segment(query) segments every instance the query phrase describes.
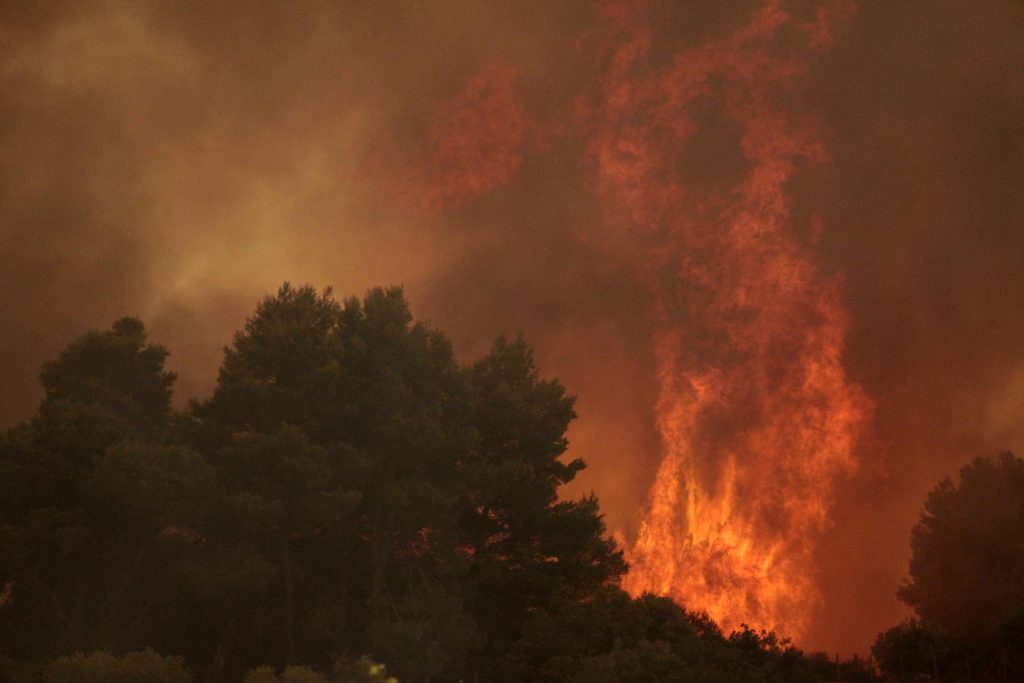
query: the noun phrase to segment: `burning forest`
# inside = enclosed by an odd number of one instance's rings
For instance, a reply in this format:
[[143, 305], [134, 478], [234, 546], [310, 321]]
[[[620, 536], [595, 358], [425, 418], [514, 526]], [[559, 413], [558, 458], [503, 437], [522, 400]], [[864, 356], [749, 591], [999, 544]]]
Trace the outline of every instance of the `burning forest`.
[[144, 668], [168, 681], [544, 680], [549, 681], [720, 680], [1013, 680], [1024, 673], [1023, 537], [1024, 351], [1021, 293], [1024, 144], [1024, 10], [1010, 2], [883, 5], [844, 0], [522, 2], [508, 7], [451, 3], [211, 5], [93, 1], [0, 9], [1, 244], [5, 254], [0, 419], [0, 680], [89, 681], [93, 671], [126, 682]]

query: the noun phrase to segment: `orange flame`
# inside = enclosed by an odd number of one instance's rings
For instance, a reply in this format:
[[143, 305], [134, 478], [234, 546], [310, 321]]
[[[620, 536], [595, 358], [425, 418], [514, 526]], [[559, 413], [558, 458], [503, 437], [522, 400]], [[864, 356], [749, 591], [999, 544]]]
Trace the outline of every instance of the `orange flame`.
[[[660, 333], [657, 343], [660, 391], [658, 422], [665, 450], [638, 538], [628, 553], [632, 566], [623, 586], [634, 594], [648, 591], [671, 596], [691, 608], [705, 610], [727, 630], [745, 623], [800, 638], [819, 595], [814, 576], [814, 536], [826, 525], [836, 476], [854, 469], [853, 447], [871, 408], [866, 398], [845, 376], [841, 358], [849, 319], [841, 304], [838, 279], [822, 275], [790, 224], [786, 186], [799, 164], [826, 159], [813, 119], [795, 108], [800, 78], [808, 69], [799, 49], [791, 49], [793, 21], [777, 2], [768, 2], [749, 22], [731, 34], [677, 55], [671, 68], [647, 74], [643, 64], [652, 39], [637, 5], [617, 5], [604, 14], [613, 42], [590, 143], [595, 183], [612, 221], [661, 237], [659, 257], [651, 267]], [[736, 127], [746, 171], [727, 193], [716, 196], [689, 186], [676, 170], [690, 140], [699, 130], [694, 111], [715, 105]], [[849, 10], [818, 11], [816, 24], [804, 25], [803, 50], [824, 48], [832, 38], [827, 18], [849, 16]]]
[[[801, 108], [800, 88], [812, 57], [834, 43], [836, 26], [849, 19], [857, 8], [846, 0], [824, 1], [809, 21], [797, 22], [777, 0], [769, 0], [743, 26], [676, 55], [667, 67], [652, 67], [654, 35], [641, 2], [626, 0], [601, 6], [598, 29], [580, 37], [578, 49], [598, 57], [601, 73], [595, 93], [572, 102], [572, 125], [554, 124], [550, 129], [582, 136], [593, 189], [603, 205], [607, 224], [628, 234], [632, 248], [643, 248], [656, 321], [660, 395], [656, 413], [665, 451], [636, 542], [626, 551], [632, 566], [623, 586], [634, 595], [647, 591], [671, 596], [692, 609], [705, 610], [727, 630], [745, 623], [799, 639], [820, 596], [815, 579], [815, 535], [827, 525], [835, 478], [855, 468], [854, 446], [872, 410], [869, 400], [845, 375], [841, 358], [849, 321], [840, 298], [840, 281], [815, 267], [809, 245], [822, 227], [813, 220], [806, 240], [793, 228], [786, 188], [800, 165], [827, 161], [815, 119]], [[454, 205], [495, 189], [519, 171], [534, 123], [512, 88], [519, 71], [503, 66], [484, 70], [440, 114], [433, 130], [426, 196], [430, 205]], [[708, 110], [733, 127], [740, 170], [727, 170], [717, 184], [689, 180], [684, 168]]]
[[486, 193], [507, 182], [520, 168], [523, 158], [523, 150], [529, 141], [532, 123], [514, 88], [520, 70], [500, 62], [490, 65], [472, 78], [461, 93], [437, 113], [431, 131], [432, 154], [423, 171], [427, 177], [419, 179], [418, 186], [428, 191], [421, 201], [424, 209], [456, 206], [464, 201]]

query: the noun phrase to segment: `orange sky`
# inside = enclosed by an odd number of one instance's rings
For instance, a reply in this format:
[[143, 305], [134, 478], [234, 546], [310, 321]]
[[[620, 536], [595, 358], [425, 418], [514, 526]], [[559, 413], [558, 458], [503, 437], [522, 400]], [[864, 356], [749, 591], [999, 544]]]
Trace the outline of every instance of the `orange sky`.
[[[596, 103], [609, 102], [610, 54], [629, 40], [607, 30], [592, 3], [339, 3], [311, 1], [289, 4], [130, 2], [6, 3], [0, 13], [0, 320], [0, 420], [7, 425], [30, 415], [38, 398], [37, 369], [77, 335], [127, 313], [142, 316], [155, 339], [171, 347], [180, 403], [211, 388], [222, 348], [261, 296], [285, 280], [326, 285], [345, 295], [379, 284], [404, 284], [415, 313], [449, 332], [461, 357], [473, 359], [499, 334], [525, 333], [545, 374], [557, 376], [579, 397], [571, 449], [590, 463], [573, 490], [597, 492], [610, 526], [633, 538], [663, 454], [656, 411], [662, 392], [656, 343], [668, 323], [653, 312], [658, 297], [682, 302], [672, 323], [716, 330], [714, 320], [692, 316], [684, 278], [650, 267], [680, 249], [665, 227], [729, 211], [753, 163], [741, 148], [742, 127], [714, 96], [687, 109], [693, 131], [678, 148], [667, 143], [653, 173], [670, 174], [689, 201], [660, 204], [669, 214], [645, 216], [650, 231], [622, 230], [638, 209], [610, 197], [595, 175]], [[790, 19], [754, 49], [736, 51], [738, 74], [748, 58], [797, 56], [805, 72], [768, 88], [779, 109], [813, 123], [822, 158], [798, 160], [780, 188], [788, 203], [784, 231], [821, 283], [834, 282], [848, 321], [842, 358], [844, 381], [870, 396], [874, 412], [853, 454], [857, 467], [833, 474], [827, 527], [814, 537], [812, 578], [822, 593], [800, 643], [810, 647], [864, 653], [877, 631], [902, 617], [893, 593], [905, 571], [909, 532], [929, 488], [975, 455], [1024, 446], [1024, 184], [1024, 5], [1012, 2], [951, 2], [868, 4], [836, 18], [832, 45], [813, 29], [819, 2], [779, 3]], [[690, 55], [747, 25], [763, 3], [651, 3], [645, 10], [649, 43], [626, 82], [669, 72], [679, 54]], [[693, 345], [683, 345], [686, 358], [704, 359]], [[658, 122], [632, 113], [629, 126]], [[720, 74], [713, 88], [740, 81]]]

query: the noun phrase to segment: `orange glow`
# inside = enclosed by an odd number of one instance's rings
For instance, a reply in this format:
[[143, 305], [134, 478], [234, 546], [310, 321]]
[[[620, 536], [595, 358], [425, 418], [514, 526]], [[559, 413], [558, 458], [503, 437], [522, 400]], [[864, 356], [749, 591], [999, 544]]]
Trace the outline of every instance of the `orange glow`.
[[[594, 182], [612, 224], [659, 238], [649, 271], [659, 330], [657, 343], [660, 395], [657, 411], [664, 454], [636, 542], [627, 552], [632, 568], [623, 586], [634, 595], [647, 591], [671, 596], [692, 609], [705, 610], [728, 631], [744, 623], [800, 639], [819, 596], [814, 563], [815, 535], [827, 525], [835, 478], [854, 469], [853, 448], [871, 409], [866, 397], [845, 376], [841, 358], [849, 319], [840, 301], [839, 281], [820, 272], [791, 223], [785, 186], [799, 165], [826, 159], [813, 119], [794, 106], [810, 52], [828, 44], [833, 28], [820, 22], [849, 12], [821, 11], [797, 48], [787, 47], [782, 38], [793, 22], [777, 2], [769, 2], [745, 25], [728, 35], [677, 55], [671, 67], [658, 71], [644, 68], [652, 37], [636, 5], [617, 5], [605, 14], [613, 47], [596, 108], [599, 117], [590, 140]], [[699, 133], [698, 107], [717, 107], [735, 127], [745, 168], [718, 194], [689, 186], [678, 172], [690, 140]]]
[[470, 198], [486, 193], [507, 182], [519, 169], [522, 163], [523, 150], [530, 132], [530, 120], [514, 88], [520, 69], [496, 62], [474, 76], [460, 93], [436, 115], [431, 130], [432, 154], [422, 170], [424, 177], [416, 178], [415, 187], [427, 189], [421, 200], [423, 208], [430, 210], [442, 206], [454, 206]]

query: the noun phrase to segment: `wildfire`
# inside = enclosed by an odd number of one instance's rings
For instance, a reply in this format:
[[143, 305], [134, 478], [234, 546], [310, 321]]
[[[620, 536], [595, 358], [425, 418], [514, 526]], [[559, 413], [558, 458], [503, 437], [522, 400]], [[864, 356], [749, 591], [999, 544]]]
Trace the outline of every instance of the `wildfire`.
[[[656, 409], [664, 454], [637, 539], [627, 552], [632, 567], [623, 586], [634, 595], [647, 591], [672, 596], [691, 609], [705, 610], [727, 630], [745, 623], [799, 639], [820, 593], [815, 582], [814, 537], [827, 523], [836, 477], [855, 468], [854, 445], [871, 409], [869, 400], [845, 376], [841, 358], [849, 322], [841, 301], [839, 278], [823, 273], [812, 260], [815, 225], [803, 237], [792, 222], [786, 186], [800, 166], [827, 160], [814, 117], [800, 106], [802, 80], [815, 53], [832, 45], [835, 27], [850, 17], [856, 7], [842, 0], [823, 3], [810, 21], [799, 22], [778, 1], [768, 0], [744, 25], [675, 55], [668, 65], [651, 55], [654, 37], [642, 2], [603, 4], [596, 29], [580, 38], [577, 47], [598, 65], [597, 85], [567, 108], [573, 121], [550, 125], [549, 131], [570, 132], [582, 143], [590, 185], [604, 210], [606, 223], [648, 250], [643, 276], [649, 283], [657, 332], [660, 398]], [[455, 204], [504, 184], [523, 164], [534, 124], [512, 88], [519, 71], [502, 66], [483, 71], [442, 113], [435, 125], [427, 174], [436, 180], [426, 191], [427, 205]], [[682, 171], [710, 113], [728, 125], [739, 164], [710, 187]]]
[[[671, 67], [660, 72], [644, 68], [652, 37], [635, 6], [617, 6], [605, 15], [613, 45], [590, 144], [595, 184], [612, 218], [629, 229], [660, 234], [660, 250], [649, 271], [660, 330], [657, 345], [660, 392], [658, 424], [665, 450], [638, 538], [628, 553], [632, 568], [623, 586], [633, 594], [649, 591], [672, 596], [691, 608], [704, 609], [727, 629], [746, 623], [799, 639], [819, 595], [814, 576], [814, 536], [826, 525], [836, 476], [854, 468], [853, 446], [871, 407], [861, 391], [846, 379], [841, 356], [849, 319], [840, 302], [838, 281], [821, 273], [791, 225], [786, 185], [799, 165], [826, 159], [813, 119], [794, 106], [807, 56], [786, 47], [781, 37], [795, 26], [777, 2], [769, 2], [746, 24], [725, 37], [677, 55]], [[746, 170], [732, 188], [716, 197], [687, 184], [676, 170], [699, 126], [694, 111], [712, 105], [736, 127]], [[849, 13], [829, 6], [805, 32], [804, 47], [827, 44], [831, 28], [820, 23]]]

